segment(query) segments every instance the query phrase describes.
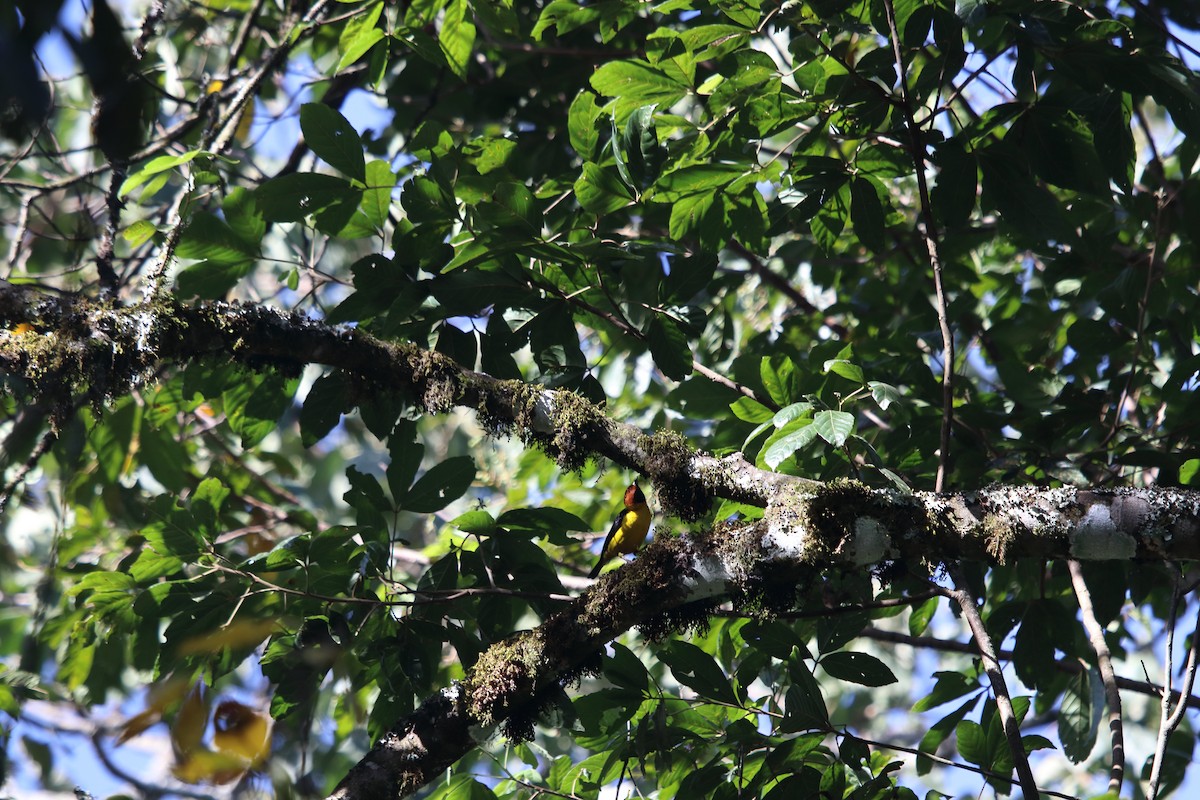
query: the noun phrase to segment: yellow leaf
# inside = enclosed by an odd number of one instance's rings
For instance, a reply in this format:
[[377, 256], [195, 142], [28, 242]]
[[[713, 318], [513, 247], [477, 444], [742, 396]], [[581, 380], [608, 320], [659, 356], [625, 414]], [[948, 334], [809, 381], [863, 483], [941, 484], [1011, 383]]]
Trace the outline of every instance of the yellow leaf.
[[120, 731], [116, 743], [121, 744], [135, 737], [161, 720], [165, 711], [182, 700], [189, 689], [189, 682], [181, 678], [173, 677], [156, 683], [149, 686], [146, 695], [146, 710], [130, 718], [120, 726]]
[[185, 699], [171, 728], [171, 738], [177, 757], [185, 757], [199, 749], [207, 728], [210, 703], [206, 686], [203, 681], [197, 681]]
[[225, 784], [234, 781], [248, 769], [249, 765], [246, 760], [234, 755], [212, 751], [206, 748], [202, 748], [180, 759], [172, 769], [173, 775], [180, 780], [189, 783], [209, 782], [215, 784]]
[[236, 621], [216, 631], [189, 638], [180, 644], [179, 651], [180, 655], [192, 655], [216, 653], [228, 648], [255, 647], [278, 629], [277, 620], [265, 619], [250, 619]]
[[220, 752], [244, 758], [251, 766], [259, 764], [270, 754], [270, 722], [268, 717], [254, 709], [234, 701], [224, 701], [217, 708], [214, 718], [213, 744]]

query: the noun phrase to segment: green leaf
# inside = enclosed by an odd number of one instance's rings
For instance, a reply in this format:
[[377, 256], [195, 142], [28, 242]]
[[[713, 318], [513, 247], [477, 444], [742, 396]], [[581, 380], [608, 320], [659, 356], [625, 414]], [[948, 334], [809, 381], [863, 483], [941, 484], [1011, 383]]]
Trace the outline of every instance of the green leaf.
[[909, 633], [913, 636], [920, 636], [926, 631], [939, 605], [939, 599], [935, 597], [927, 600], [918, 606], [912, 607], [909, 618]]
[[874, 184], [869, 180], [860, 177], [853, 180], [851, 184], [851, 218], [855, 232], [859, 238], [869, 249], [878, 254], [884, 253], [887, 248], [885, 236], [885, 217], [883, 205]]
[[496, 794], [483, 783], [468, 774], [449, 775], [444, 782], [433, 787], [433, 791], [427, 795], [428, 800], [496, 800]]
[[889, 384], [878, 381], [868, 381], [867, 384], [871, 391], [873, 397], [882, 410], [887, 410], [890, 405], [901, 401], [902, 397], [899, 390], [895, 387]]
[[347, 20], [339, 36], [338, 47], [341, 56], [334, 72], [339, 73], [357, 61], [385, 36], [384, 30], [377, 26], [384, 4], [382, 0], [373, 0], [368, 7]]
[[321, 103], [307, 103], [300, 107], [300, 124], [307, 146], [318, 156], [340, 172], [361, 182], [366, 182], [365, 159], [361, 140], [355, 128], [335, 109]]
[[1103, 715], [1103, 700], [1101, 695], [1099, 704], [1094, 704], [1095, 694], [1092, 689], [1092, 675], [1090, 670], [1080, 670], [1068, 680], [1061, 702], [1058, 718], [1058, 731], [1064, 754], [1076, 765], [1087, 758], [1096, 743], [1100, 720]]
[[738, 703], [738, 699], [728, 678], [711, 655], [692, 644], [680, 640], [676, 640], [669, 643], [660, 653], [660, 658], [670, 669], [676, 680], [694, 690], [703, 697], [732, 704]]
[[686, 166], [671, 171], [662, 175], [655, 184], [655, 198], [659, 200], [674, 201], [684, 197], [701, 193], [713, 196], [714, 190], [724, 188], [750, 173], [750, 165], [743, 163], [706, 163]]
[[822, 367], [823, 371], [827, 372], [831, 372], [847, 379], [855, 383], [862, 384], [865, 382], [864, 374], [860, 367], [848, 360], [839, 358], [827, 360]]
[[730, 408], [738, 419], [748, 422], [761, 423], [771, 420], [774, 415], [771, 410], [759, 402], [748, 397], [742, 396], [730, 404]]
[[436, 464], [417, 480], [408, 492], [403, 503], [404, 510], [419, 513], [430, 513], [441, 510], [465, 493], [475, 479], [476, 471], [474, 460], [468, 456], [455, 456]]
[[762, 454], [761, 458], [770, 469], [774, 470], [794, 453], [808, 446], [818, 436], [814, 425], [808, 420], [799, 420], [783, 429], [784, 434], [777, 439], [766, 448]]
[[476, 29], [466, 0], [451, 0], [444, 9], [441, 28], [439, 32], [439, 41], [447, 63], [455, 74], [461, 79], [465, 79], [476, 37]]
[[600, 109], [592, 92], [583, 89], [576, 97], [568, 109], [568, 133], [572, 147], [581, 158], [586, 162], [595, 160], [599, 137], [597, 124], [600, 114]]
[[645, 691], [650, 686], [650, 674], [639, 658], [633, 654], [631, 650], [618, 642], [610, 644], [613, 656], [604, 658], [602, 669], [605, 677], [615, 685], [619, 687], [639, 692]]
[[136, 248], [148, 241], [158, 232], [158, 228], [151, 222], [147, 220], [138, 220], [122, 230], [121, 235], [131, 247]]
[[382, 160], [372, 160], [366, 164], [365, 171], [366, 190], [362, 193], [361, 209], [371, 225], [381, 230], [387, 222], [392, 200], [392, 193], [396, 186], [397, 178], [389, 163]]
[[835, 447], [841, 447], [855, 428], [855, 417], [847, 412], [824, 410], [814, 414], [812, 426], [814, 432], [831, 445]]
[[498, 530], [497, 520], [489, 513], [482, 510], [472, 510], [450, 521], [451, 525], [469, 534], [483, 536], [490, 536]]
[[[668, 228], [672, 240], [685, 240], [694, 235], [703, 234], [708, 227], [707, 223], [714, 215], [721, 218], [722, 210], [719, 195], [704, 193], [686, 196], [678, 200], [672, 205]], [[715, 243], [706, 239], [704, 245], [710, 252], [719, 248], [721, 241]]]
[[591, 213], [602, 216], [624, 208], [633, 203], [633, 198], [628, 189], [618, 177], [602, 169], [592, 162], [587, 162], [583, 165], [582, 174], [576, 181], [574, 185], [575, 194], [581, 206]]
[[896, 676], [885, 664], [876, 657], [863, 653], [844, 651], [839, 651], [823, 656], [819, 663], [826, 672], [833, 677], [860, 685], [871, 687], [885, 686], [897, 682]]
[[176, 252], [179, 257], [187, 259], [201, 259], [227, 263], [243, 263], [259, 256], [257, 246], [247, 242], [224, 221], [209, 212], [199, 212], [194, 214], [180, 239]]
[[658, 141], [657, 129], [654, 119], [655, 104], [637, 108], [629, 116], [622, 132], [618, 133], [615, 117], [613, 121], [613, 151], [620, 176], [636, 195], [650, 186], [657, 179], [664, 160], [664, 151]]
[[1187, 459], [1180, 468], [1179, 473], [1180, 484], [1185, 486], [1200, 485], [1200, 480], [1197, 480], [1197, 476], [1200, 471], [1200, 459]]
[[307, 395], [302, 406], [299, 419], [302, 442], [305, 447], [310, 447], [325, 437], [339, 423], [342, 413], [347, 409], [348, 389], [346, 377], [337, 371], [320, 377], [314, 382]]
[[213, 152], [198, 150], [192, 150], [179, 155], [161, 156], [152, 159], [124, 180], [118, 192], [119, 197], [124, 198], [134, 189], [162, 173], [191, 162], [199, 157], [209, 158], [215, 156]]
[[829, 731], [830, 723], [827, 707], [819, 686], [812, 672], [804, 662], [800, 653], [797, 651], [787, 660], [788, 672], [794, 684], [785, 693], [784, 716], [778, 727], [779, 733], [791, 733], [807, 730]]
[[966, 151], [955, 139], [945, 141], [936, 149], [934, 159], [939, 168], [935, 183], [931, 191], [931, 201], [937, 220], [947, 227], [960, 227], [966, 224], [975, 208], [978, 182], [978, 169], [974, 156]]
[[934, 674], [935, 683], [930, 693], [913, 705], [913, 711], [917, 713], [926, 711], [978, 690], [979, 686], [977, 677], [955, 672], [942, 671]]
[[687, 337], [675, 322], [658, 314], [652, 320], [647, 335], [648, 344], [656, 365], [668, 377], [674, 380], [682, 380], [692, 373], [692, 361], [690, 343]]
[[250, 274], [254, 266], [254, 261], [232, 262], [211, 261], [193, 265], [179, 272], [175, 279], [175, 293], [181, 297], [196, 297], [213, 300], [223, 298], [237, 283]]
[[801, 376], [793, 361], [786, 356], [778, 356], [763, 357], [760, 361], [760, 378], [771, 399], [780, 406], [784, 406], [797, 400], [801, 394]]
[[978, 766], [990, 767], [992, 761], [985, 734], [982, 727], [976, 722], [969, 720], [963, 720], [957, 724], [955, 731], [959, 753], [967, 761]]
[[618, 119], [623, 120], [628, 113], [637, 108], [652, 105], [668, 107], [682, 99], [689, 88], [661, 69], [641, 60], [621, 61], [611, 61], [601, 66], [591, 77], [591, 86], [601, 95], [616, 98], [615, 111]]
[[361, 192], [353, 188], [349, 182], [337, 176], [314, 173], [292, 173], [266, 181], [256, 190], [255, 195], [264, 218], [273, 222], [297, 222], [320, 212], [329, 212], [343, 215], [347, 221], [359, 205]]

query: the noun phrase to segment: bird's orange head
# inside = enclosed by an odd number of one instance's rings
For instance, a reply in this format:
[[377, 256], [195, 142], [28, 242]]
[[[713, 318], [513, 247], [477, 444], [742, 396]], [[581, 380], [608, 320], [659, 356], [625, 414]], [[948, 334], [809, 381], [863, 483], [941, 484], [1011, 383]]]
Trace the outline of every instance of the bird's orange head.
[[626, 507], [632, 507], [635, 505], [646, 503], [646, 499], [644, 494], [636, 482], [633, 482], [627, 488], [624, 497], [624, 503]]

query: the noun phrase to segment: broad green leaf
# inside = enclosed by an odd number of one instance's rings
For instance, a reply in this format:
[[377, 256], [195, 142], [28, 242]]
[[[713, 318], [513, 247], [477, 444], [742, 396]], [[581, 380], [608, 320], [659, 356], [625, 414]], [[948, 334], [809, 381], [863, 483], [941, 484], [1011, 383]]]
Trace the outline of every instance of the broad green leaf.
[[413, 484], [404, 500], [403, 506], [404, 510], [419, 513], [430, 513], [441, 510], [465, 493], [475, 479], [476, 469], [473, 459], [466, 456], [455, 456], [447, 459], [433, 466]]
[[764, 387], [773, 401], [781, 406], [787, 405], [795, 401], [800, 395], [800, 375], [793, 361], [785, 356], [763, 357], [760, 362], [760, 378]]
[[878, 381], [868, 381], [867, 384], [870, 388], [873, 397], [882, 410], [886, 410], [894, 403], [900, 402], [902, 397], [898, 389], [892, 385]]
[[1081, 670], [1068, 680], [1062, 699], [1058, 719], [1058, 731], [1064, 754], [1075, 764], [1081, 763], [1090, 753], [1096, 742], [1099, 725], [1104, 709], [1102, 694], [1099, 703], [1095, 703], [1096, 695], [1092, 687], [1092, 674], [1090, 670]]
[[291, 173], [265, 182], [254, 192], [264, 218], [273, 222], [297, 222], [322, 211], [330, 211], [348, 220], [358, 206], [362, 191], [353, 188], [349, 182], [337, 176], [314, 173]]
[[373, 0], [364, 10], [347, 20], [339, 37], [338, 48], [341, 56], [334, 72], [340, 72], [356, 62], [387, 34], [377, 25], [384, 6], [383, 0]]
[[668, 377], [674, 380], [682, 380], [692, 373], [692, 362], [690, 344], [687, 337], [675, 322], [662, 316], [655, 316], [647, 333], [647, 341], [656, 365]]
[[658, 68], [640, 60], [610, 61], [602, 66], [591, 76], [590, 85], [601, 95], [615, 98], [615, 110], [618, 120], [623, 122], [627, 114], [637, 108], [650, 105], [669, 107], [687, 95], [688, 87]]
[[859, 238], [869, 249], [878, 254], [885, 252], [887, 245], [885, 237], [885, 218], [884, 209], [874, 184], [865, 178], [855, 178], [851, 184], [851, 217], [855, 232]]
[[676, 640], [669, 643], [660, 653], [660, 658], [670, 669], [676, 680], [694, 690], [703, 697], [734, 704], [738, 703], [738, 699], [728, 678], [718, 665], [713, 657], [696, 646], [680, 640]]
[[595, 160], [599, 137], [597, 125], [601, 110], [596, 102], [596, 96], [590, 91], [582, 90], [571, 104], [568, 111], [568, 132], [572, 147], [585, 162]]
[[734, 403], [730, 404], [730, 409], [738, 419], [748, 422], [757, 423], [767, 422], [774, 416], [771, 410], [757, 401], [745, 396], [738, 398]]
[[955, 730], [959, 754], [967, 761], [978, 766], [990, 767], [992, 763], [992, 757], [983, 728], [976, 721], [964, 720], [957, 724]]
[[373, 160], [366, 164], [365, 171], [366, 190], [362, 194], [361, 209], [371, 225], [381, 230], [387, 222], [392, 200], [392, 193], [396, 185], [396, 177], [387, 161]]
[[254, 244], [247, 242], [223, 220], [208, 212], [199, 212], [192, 217], [179, 242], [176, 253], [182, 258], [213, 261], [229, 264], [238, 264], [247, 262], [258, 256], [258, 249]]
[[345, 377], [334, 371], [319, 378], [313, 384], [304, 401], [299, 418], [302, 441], [305, 447], [310, 447], [326, 436], [338, 424], [347, 404], [347, 386]]
[[336, 110], [322, 103], [307, 103], [300, 107], [300, 122], [306, 145], [319, 157], [343, 174], [362, 182], [366, 180], [365, 159], [361, 140], [355, 128]]
[[835, 447], [841, 447], [855, 428], [855, 420], [853, 415], [845, 412], [828, 410], [815, 412], [811, 428], [814, 432], [831, 445]]
[[845, 359], [840, 358], [827, 360], [822, 367], [823, 371], [827, 372], [831, 372], [855, 383], [861, 384], [865, 382], [864, 374], [861, 368], [852, 362]]
[[939, 599], [935, 597], [929, 599], [917, 606], [912, 607], [909, 618], [909, 633], [913, 636], [920, 636], [924, 634], [939, 606]]
[[869, 654], [843, 651], [826, 654], [820, 659], [820, 665], [830, 676], [856, 684], [871, 687], [885, 686], [897, 682], [895, 674], [879, 659]]
[[582, 175], [575, 181], [574, 190], [581, 206], [592, 214], [605, 215], [621, 209], [633, 203], [633, 198], [628, 189], [617, 176], [589, 161], [583, 165]]
[[[672, 205], [669, 223], [669, 233], [672, 239], [679, 241], [703, 233], [706, 229], [707, 221], [713, 217], [714, 210], [718, 218], [721, 214], [720, 197], [714, 193], [699, 193], [680, 198]], [[714, 249], [711, 243], [706, 242], [707, 247]]]
[[461, 79], [465, 79], [476, 36], [476, 30], [467, 0], [450, 0], [444, 9], [441, 27], [439, 31], [439, 42], [445, 55], [446, 61], [457, 76]]
[[797, 451], [807, 447], [818, 435], [814, 425], [808, 420], [801, 419], [783, 428], [784, 434], [768, 446], [762, 454], [761, 458], [768, 467], [773, 470]]

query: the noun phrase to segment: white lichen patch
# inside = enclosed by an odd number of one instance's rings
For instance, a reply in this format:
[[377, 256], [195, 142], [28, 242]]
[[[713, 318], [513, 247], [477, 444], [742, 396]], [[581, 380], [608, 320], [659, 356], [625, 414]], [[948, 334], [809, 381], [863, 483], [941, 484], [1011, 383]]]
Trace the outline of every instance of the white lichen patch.
[[768, 506], [765, 517], [768, 527], [761, 540], [766, 558], [795, 559], [804, 559], [808, 542], [807, 531], [801, 523], [802, 516], [793, 509], [784, 504]]
[[890, 543], [884, 526], [876, 519], [869, 517], [861, 517], [855, 520], [853, 557], [855, 565], [865, 565], [878, 563], [886, 557]]
[[1119, 529], [1106, 505], [1096, 504], [1089, 508], [1087, 513], [1069, 534], [1070, 551], [1073, 558], [1084, 560], [1129, 560], [1136, 554], [1136, 539]]

